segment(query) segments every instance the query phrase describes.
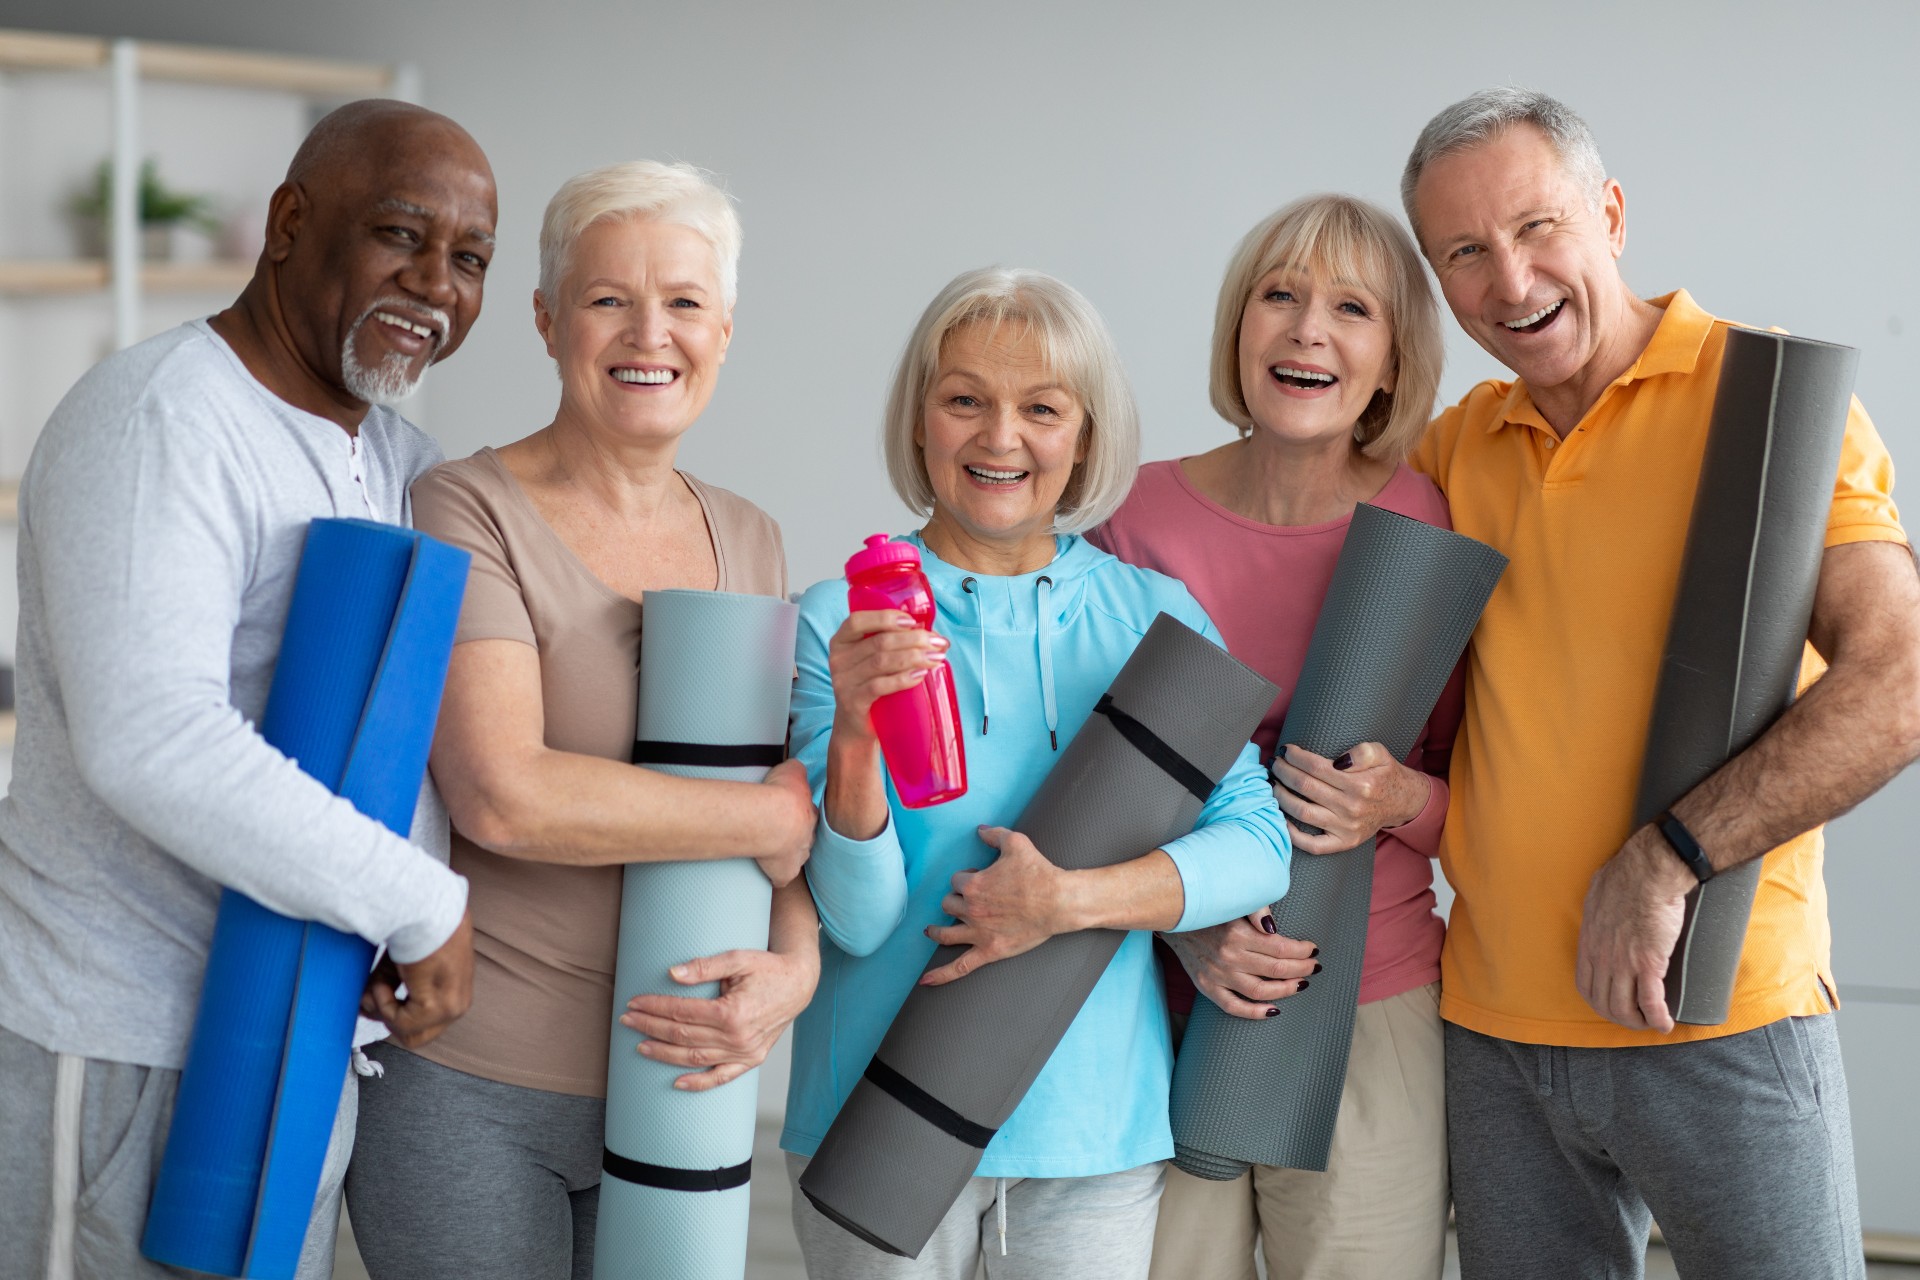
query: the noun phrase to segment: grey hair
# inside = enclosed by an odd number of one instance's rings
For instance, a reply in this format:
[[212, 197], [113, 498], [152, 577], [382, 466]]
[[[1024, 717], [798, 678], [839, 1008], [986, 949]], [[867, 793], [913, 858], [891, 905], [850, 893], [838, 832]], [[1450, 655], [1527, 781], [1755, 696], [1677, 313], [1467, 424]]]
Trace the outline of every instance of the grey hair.
[[650, 219], [687, 226], [707, 241], [714, 255], [716, 274], [727, 312], [735, 304], [742, 228], [729, 195], [712, 176], [688, 164], [638, 160], [612, 164], [579, 174], [562, 185], [546, 207], [539, 239], [539, 292], [551, 307], [578, 237], [591, 225], [611, 219]]
[[1404, 209], [1417, 241], [1422, 233], [1415, 205], [1415, 192], [1423, 172], [1434, 161], [1487, 142], [1516, 125], [1530, 125], [1542, 132], [1553, 146], [1569, 179], [1586, 194], [1591, 211], [1599, 211], [1607, 176], [1596, 141], [1584, 120], [1562, 102], [1540, 91], [1514, 86], [1485, 89], [1457, 102], [1437, 113], [1422, 130], [1404, 167], [1400, 190]]
[[1140, 455], [1137, 405], [1109, 331], [1093, 305], [1072, 286], [1036, 270], [992, 267], [963, 272], [942, 289], [924, 311], [902, 353], [889, 394], [883, 424], [883, 446], [890, 479], [898, 496], [916, 515], [930, 515], [935, 497], [922, 449], [913, 438], [923, 422], [927, 395], [937, 374], [945, 341], [954, 331], [969, 323], [1013, 324], [1038, 338], [1046, 366], [1077, 395], [1086, 412], [1086, 454], [1067, 484], [1055, 514], [1054, 531], [1074, 534], [1101, 524], [1118, 509], [1132, 486]]

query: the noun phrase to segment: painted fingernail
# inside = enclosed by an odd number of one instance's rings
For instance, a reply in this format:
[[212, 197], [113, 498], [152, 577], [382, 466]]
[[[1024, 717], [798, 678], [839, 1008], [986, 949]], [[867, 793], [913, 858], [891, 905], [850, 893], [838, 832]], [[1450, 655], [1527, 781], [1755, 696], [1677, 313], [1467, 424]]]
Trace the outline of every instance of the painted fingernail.
[[910, 615], [905, 614], [901, 614], [896, 617], [894, 624], [896, 628], [905, 629], [916, 627], [918, 622]]
[[1343, 753], [1333, 761], [1333, 766], [1336, 770], [1340, 770], [1344, 771], [1350, 769], [1353, 763], [1351, 752]]
[[1312, 948], [1309, 954], [1309, 959], [1316, 958], [1320, 953], [1319, 948], [1316, 946]]
[[1310, 984], [1308, 979], [1303, 978], [1299, 982], [1297, 989], [1297, 991], [1303, 991], [1308, 988]]
[[1277, 927], [1271, 915], [1266, 915], [1261, 918], [1261, 925], [1264, 931], [1270, 935], [1277, 935]]
[[1290, 759], [1290, 746], [1286, 745], [1281, 745], [1280, 754], [1285, 758]]
[[1310, 973], [1317, 974], [1323, 971], [1324, 966], [1320, 963], [1316, 963]]
[[1280, 1011], [1277, 1007], [1270, 1006], [1267, 1009], [1264, 1016], [1270, 1018], [1278, 1015]]

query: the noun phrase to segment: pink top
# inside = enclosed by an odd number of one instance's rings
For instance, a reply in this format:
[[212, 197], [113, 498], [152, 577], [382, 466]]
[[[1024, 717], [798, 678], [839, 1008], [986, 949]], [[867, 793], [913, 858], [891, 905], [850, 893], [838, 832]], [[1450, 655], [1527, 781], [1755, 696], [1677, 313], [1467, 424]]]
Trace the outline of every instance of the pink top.
[[[1200, 494], [1176, 459], [1143, 465], [1120, 511], [1088, 538], [1121, 560], [1181, 579], [1218, 626], [1232, 654], [1281, 686], [1281, 693], [1254, 735], [1264, 759], [1270, 759], [1351, 519], [1306, 526], [1273, 526], [1241, 517]], [[1438, 980], [1444, 924], [1435, 912], [1432, 862], [1449, 801], [1445, 775], [1463, 704], [1462, 678], [1457, 670], [1406, 763], [1433, 776], [1428, 803], [1413, 821], [1379, 834], [1359, 1001], [1377, 1001]], [[1452, 528], [1446, 502], [1432, 481], [1402, 464], [1370, 504], [1444, 528]], [[1169, 1001], [1177, 1012], [1190, 1009], [1195, 989], [1178, 964], [1167, 964]]]

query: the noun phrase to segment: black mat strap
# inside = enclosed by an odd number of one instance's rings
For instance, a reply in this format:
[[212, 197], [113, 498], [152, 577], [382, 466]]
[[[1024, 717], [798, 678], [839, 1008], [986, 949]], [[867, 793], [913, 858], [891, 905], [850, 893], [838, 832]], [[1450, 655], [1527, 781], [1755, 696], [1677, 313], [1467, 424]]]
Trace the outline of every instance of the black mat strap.
[[786, 755], [785, 744], [765, 744], [717, 745], [641, 740], [635, 740], [630, 763], [645, 765], [670, 765], [717, 768], [772, 767], [781, 763]]
[[1119, 709], [1109, 695], [1103, 695], [1094, 708], [1095, 712], [1106, 716], [1128, 742], [1157, 766], [1204, 803], [1209, 799], [1216, 785], [1205, 773], [1192, 764], [1140, 722]]
[[710, 1170], [693, 1170], [654, 1165], [632, 1160], [614, 1153], [611, 1149], [603, 1149], [603, 1171], [629, 1184], [686, 1192], [723, 1191], [746, 1185], [750, 1179], [751, 1159], [734, 1166]]
[[865, 1073], [866, 1078], [910, 1110], [951, 1136], [975, 1148], [984, 1149], [998, 1130], [974, 1123], [950, 1108], [876, 1057], [871, 1059]]

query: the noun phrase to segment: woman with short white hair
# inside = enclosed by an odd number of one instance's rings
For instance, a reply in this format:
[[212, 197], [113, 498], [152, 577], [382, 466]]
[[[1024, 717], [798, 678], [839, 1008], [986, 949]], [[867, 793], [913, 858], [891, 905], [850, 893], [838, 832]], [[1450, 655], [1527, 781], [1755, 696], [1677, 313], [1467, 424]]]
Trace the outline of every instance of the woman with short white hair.
[[[986, 1147], [976, 1175], [916, 1261], [885, 1255], [828, 1220], [796, 1191], [793, 1215], [810, 1276], [837, 1280], [905, 1276], [971, 1280], [982, 1261], [992, 1280], [1146, 1277], [1164, 1162], [1173, 1153], [1168, 1113], [1172, 1047], [1148, 931], [1217, 924], [1275, 899], [1286, 889], [1288, 846], [1284, 826], [1250, 746], [1207, 802], [1195, 833], [1105, 869], [1065, 872], [1010, 827], [1157, 615], [1164, 611], [1218, 642], [1218, 633], [1187, 591], [1171, 578], [1125, 565], [1078, 536], [1119, 506], [1138, 460], [1136, 409], [1104, 324], [1077, 291], [1036, 271], [985, 269], [956, 277], [923, 313], [900, 361], [885, 414], [885, 450], [896, 493], [927, 522], [904, 539], [918, 550], [938, 608], [937, 633], [914, 629], [904, 612], [850, 612], [845, 580], [820, 582], [803, 597], [792, 743], [823, 803], [807, 873], [824, 929], [822, 986], [796, 1026], [784, 1146], [795, 1183], [939, 942], [969, 948], [923, 981], [940, 984], [1079, 928], [1130, 932], [1021, 1104]], [[964, 797], [928, 808], [904, 808], [885, 775], [869, 712], [876, 698], [908, 687], [944, 660], [954, 668], [970, 785]]]
[[775, 885], [770, 951], [686, 959], [677, 980], [722, 983], [724, 1001], [631, 1000], [620, 1021], [642, 1033], [641, 1054], [688, 1068], [680, 1088], [711, 1089], [755, 1066], [811, 995], [819, 967], [815, 916], [800, 873], [815, 820], [804, 768], [788, 762], [759, 784], [683, 779], [631, 766], [644, 596], [669, 587], [786, 595], [786, 573], [779, 527], [750, 502], [674, 469], [677, 446], [709, 402], [731, 336], [740, 227], [727, 195], [692, 167], [633, 161], [580, 174], [554, 195], [542, 225], [534, 323], [558, 369], [561, 400], [551, 423], [520, 441], [435, 468], [412, 489], [415, 525], [474, 556], [431, 764], [453, 822], [452, 866], [468, 878], [476, 960], [472, 1010], [433, 1044], [413, 1053], [385, 1043], [367, 1050], [384, 1077], [367, 1080], [347, 1196], [358, 1245], [374, 1277], [450, 1276], [558, 1280], [591, 1275], [623, 863], [753, 857]]

